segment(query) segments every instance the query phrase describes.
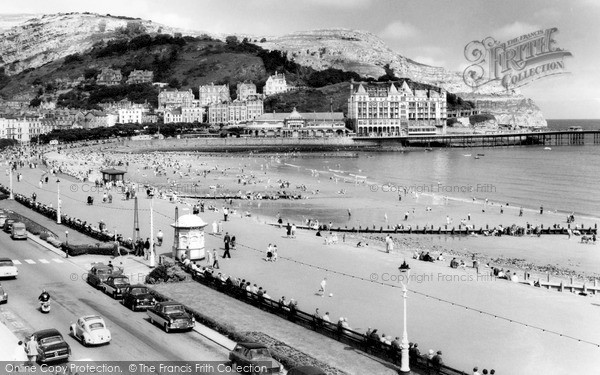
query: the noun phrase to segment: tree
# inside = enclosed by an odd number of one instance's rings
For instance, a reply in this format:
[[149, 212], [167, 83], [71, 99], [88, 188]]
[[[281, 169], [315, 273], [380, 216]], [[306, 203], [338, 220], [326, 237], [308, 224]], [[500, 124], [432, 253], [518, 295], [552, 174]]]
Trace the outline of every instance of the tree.
[[170, 87], [178, 89], [182, 86], [177, 78], [173, 78], [168, 82]]
[[227, 36], [225, 40], [227, 45], [231, 45], [232, 46], [238, 44], [238, 38], [235, 36]]

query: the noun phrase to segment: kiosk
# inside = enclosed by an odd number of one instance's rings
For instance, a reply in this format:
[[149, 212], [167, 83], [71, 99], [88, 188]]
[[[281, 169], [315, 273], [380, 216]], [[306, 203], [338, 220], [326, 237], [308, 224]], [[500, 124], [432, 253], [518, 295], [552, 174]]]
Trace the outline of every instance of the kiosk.
[[175, 231], [172, 253], [173, 258], [181, 260], [184, 253], [189, 260], [199, 260], [205, 258], [205, 246], [204, 229], [207, 224], [198, 216], [190, 214], [185, 214], [187, 215], [180, 216], [175, 223], [171, 224]]

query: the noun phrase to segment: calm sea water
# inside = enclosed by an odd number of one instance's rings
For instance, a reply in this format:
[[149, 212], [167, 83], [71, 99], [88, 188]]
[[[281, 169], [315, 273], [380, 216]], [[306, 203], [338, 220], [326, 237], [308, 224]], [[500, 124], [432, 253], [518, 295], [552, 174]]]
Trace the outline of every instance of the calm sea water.
[[[598, 191], [600, 180], [600, 145], [583, 146], [552, 146], [550, 150], [545, 150], [543, 146], [527, 147], [477, 148], [461, 149], [435, 149], [429, 153], [421, 150], [399, 153], [386, 152], [378, 153], [361, 153], [358, 158], [335, 158], [328, 160], [319, 158], [291, 159], [282, 162], [300, 166], [301, 170], [310, 169], [325, 170], [329, 168], [345, 171], [346, 176], [350, 173], [367, 176], [367, 180], [383, 184], [388, 183], [397, 186], [419, 186], [441, 185], [455, 190], [446, 194], [450, 197], [468, 199], [473, 197], [535, 209], [541, 206], [548, 210], [555, 210], [587, 216], [600, 217], [600, 195]], [[280, 202], [276, 204], [262, 204], [258, 212], [272, 217], [279, 212], [289, 219], [299, 221], [308, 217], [318, 218], [322, 222], [332, 221], [339, 224], [346, 222], [347, 215], [345, 209], [333, 210], [306, 203], [301, 208], [295, 203]], [[600, 120], [548, 120], [549, 129], [566, 129], [571, 126], [581, 126], [585, 129], [600, 129]], [[366, 209], [358, 213], [364, 222], [380, 222], [385, 208], [377, 208], [373, 210]], [[297, 170], [282, 163], [277, 168], [284, 174], [289, 173], [291, 180]], [[472, 187], [474, 191], [457, 191], [456, 187]], [[485, 154], [478, 159], [473, 158], [478, 154]]]

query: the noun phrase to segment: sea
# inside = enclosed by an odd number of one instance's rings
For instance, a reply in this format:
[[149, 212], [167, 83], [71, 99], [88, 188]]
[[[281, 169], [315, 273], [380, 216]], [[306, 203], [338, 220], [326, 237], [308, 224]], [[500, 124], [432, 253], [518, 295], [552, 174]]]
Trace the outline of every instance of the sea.
[[[293, 181], [293, 176], [301, 171], [317, 170], [339, 176], [363, 179], [370, 184], [385, 185], [425, 193], [431, 192], [440, 196], [461, 200], [470, 200], [474, 198], [537, 210], [543, 206], [545, 210], [585, 217], [600, 218], [600, 145], [590, 144], [575, 146], [520, 146], [473, 148], [435, 148], [431, 151], [417, 150], [402, 152], [369, 152], [359, 153], [357, 158], [329, 157], [294, 158], [284, 159], [273, 167]], [[346, 209], [326, 207], [309, 203], [298, 204], [281, 202], [277, 204], [263, 204], [252, 208], [254, 212], [270, 217], [280, 214], [291, 220], [301, 222], [309, 218], [317, 218], [321, 222], [332, 222], [336, 224], [348, 224]], [[565, 130], [572, 126], [580, 126], [585, 130], [600, 129], [600, 120], [548, 120], [548, 130]], [[363, 222], [376, 223], [382, 221], [384, 208], [370, 209], [366, 208], [359, 213]]]

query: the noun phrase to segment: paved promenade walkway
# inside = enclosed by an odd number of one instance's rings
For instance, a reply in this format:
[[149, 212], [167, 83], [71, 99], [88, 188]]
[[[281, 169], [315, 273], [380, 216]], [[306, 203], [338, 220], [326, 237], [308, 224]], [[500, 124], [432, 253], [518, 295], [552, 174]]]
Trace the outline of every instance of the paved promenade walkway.
[[[314, 232], [300, 231], [296, 238], [286, 238], [284, 229], [265, 225], [254, 218], [242, 218], [239, 212], [223, 224], [224, 230], [237, 237], [238, 246], [230, 259], [220, 259], [221, 272], [248, 280], [261, 286], [275, 299], [284, 296], [298, 300], [300, 309], [309, 313], [319, 308], [321, 312], [329, 311], [333, 321], [346, 316], [352, 329], [363, 332], [370, 326], [389, 336], [400, 336], [402, 332], [402, 296], [397, 268], [403, 259], [407, 259], [412, 267], [408, 303], [409, 340], [418, 342], [422, 351], [443, 350], [446, 364], [459, 369], [495, 368], [498, 373], [566, 373], [572, 370], [590, 374], [600, 366], [597, 343], [600, 335], [595, 297], [584, 297], [546, 290], [500, 280], [480, 279], [473, 269], [450, 269], [447, 262], [428, 263], [411, 260], [412, 248], [397, 249], [389, 255], [379, 246], [356, 247], [357, 240], [349, 237], [337, 244], [327, 246]], [[102, 193], [91, 192], [94, 185], [71, 182], [61, 177], [61, 195], [64, 213], [94, 223], [104, 220], [110, 231], [116, 230], [127, 238], [133, 235], [133, 200], [125, 200], [113, 191], [113, 204], [101, 204]], [[35, 191], [40, 202], [56, 205], [56, 178], [39, 188], [37, 183], [44, 171], [26, 168], [19, 171], [24, 175], [23, 181], [14, 184], [15, 191], [29, 196]], [[165, 200], [154, 200], [154, 227], [163, 231], [166, 237], [158, 253], [169, 253], [174, 236], [170, 224], [174, 222], [175, 205]], [[149, 236], [150, 201], [140, 190], [140, 230], [144, 238]], [[268, 243], [278, 244], [279, 262], [269, 262], [263, 260]], [[206, 248], [222, 253], [222, 236], [206, 235]], [[200, 215], [207, 224], [222, 219], [222, 214], [206, 212]], [[316, 295], [320, 281], [327, 276], [327, 298]], [[506, 243], [518, 241], [521, 247], [536, 240], [505, 238]], [[87, 195], [95, 195], [95, 206], [88, 206], [85, 202]], [[317, 352], [328, 353], [331, 345], [325, 343]], [[125, 260], [135, 262], [144, 269], [144, 260], [137, 258]], [[8, 186], [8, 177], [1, 173], [0, 183]], [[191, 212], [179, 203], [180, 215]], [[50, 228], [61, 236], [65, 228]], [[212, 201], [219, 209], [225, 204], [221, 201]], [[234, 201], [233, 208], [238, 208], [239, 202]]]

